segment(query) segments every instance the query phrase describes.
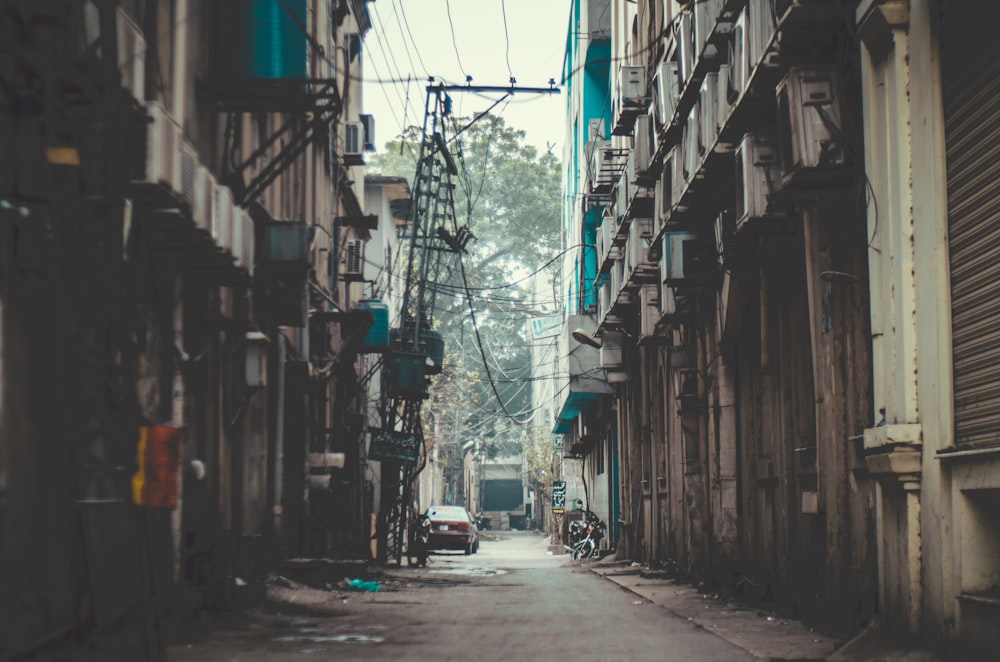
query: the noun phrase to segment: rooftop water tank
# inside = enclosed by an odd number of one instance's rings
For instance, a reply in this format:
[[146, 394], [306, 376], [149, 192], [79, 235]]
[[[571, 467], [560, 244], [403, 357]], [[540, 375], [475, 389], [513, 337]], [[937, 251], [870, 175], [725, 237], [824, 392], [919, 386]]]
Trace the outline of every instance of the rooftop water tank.
[[373, 324], [368, 330], [362, 344], [362, 352], [381, 352], [389, 349], [389, 306], [378, 299], [362, 300], [358, 305], [359, 309], [370, 313], [373, 318]]

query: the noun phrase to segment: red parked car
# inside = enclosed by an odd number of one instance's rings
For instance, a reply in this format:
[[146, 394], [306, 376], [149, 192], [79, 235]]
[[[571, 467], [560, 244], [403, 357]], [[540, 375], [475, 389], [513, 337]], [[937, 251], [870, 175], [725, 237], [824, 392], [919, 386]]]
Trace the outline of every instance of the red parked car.
[[431, 529], [427, 546], [428, 550], [462, 550], [467, 555], [477, 552], [479, 546], [478, 531], [474, 519], [463, 506], [442, 505], [429, 507], [424, 515], [431, 521]]

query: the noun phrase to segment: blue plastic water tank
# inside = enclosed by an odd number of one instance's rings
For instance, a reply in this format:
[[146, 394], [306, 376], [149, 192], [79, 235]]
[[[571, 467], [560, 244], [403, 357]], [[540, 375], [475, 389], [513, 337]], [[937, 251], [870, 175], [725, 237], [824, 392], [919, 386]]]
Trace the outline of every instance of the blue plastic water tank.
[[306, 78], [307, 70], [308, 43], [304, 29], [307, 25], [307, 0], [249, 0], [246, 4], [248, 13], [244, 36], [246, 40], [243, 55], [244, 77], [252, 79], [273, 79]]

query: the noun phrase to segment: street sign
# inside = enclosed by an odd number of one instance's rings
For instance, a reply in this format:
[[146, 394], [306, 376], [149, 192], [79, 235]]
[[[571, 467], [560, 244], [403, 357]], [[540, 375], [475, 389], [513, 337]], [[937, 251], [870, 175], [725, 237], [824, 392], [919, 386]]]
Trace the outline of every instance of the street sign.
[[380, 461], [387, 460], [395, 460], [407, 464], [417, 464], [419, 460], [420, 442], [416, 435], [395, 431], [388, 431], [373, 427], [371, 431], [372, 436], [368, 455], [369, 459]]
[[553, 513], [558, 514], [563, 514], [565, 511], [566, 489], [566, 481], [554, 481], [552, 485], [552, 505]]

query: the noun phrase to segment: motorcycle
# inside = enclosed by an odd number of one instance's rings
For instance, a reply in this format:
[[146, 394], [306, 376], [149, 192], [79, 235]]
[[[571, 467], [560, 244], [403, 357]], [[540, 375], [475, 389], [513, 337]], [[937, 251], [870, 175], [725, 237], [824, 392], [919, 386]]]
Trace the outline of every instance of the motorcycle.
[[569, 526], [569, 544], [564, 546], [571, 554], [574, 560], [590, 558], [596, 558], [600, 547], [600, 543], [606, 534], [606, 525], [596, 514], [588, 510], [583, 510], [584, 519], [571, 522]]
[[432, 525], [430, 519], [426, 517], [421, 517], [414, 521], [410, 528], [409, 544], [407, 550], [407, 556], [408, 564], [412, 566], [426, 567], [428, 556], [428, 543]]

